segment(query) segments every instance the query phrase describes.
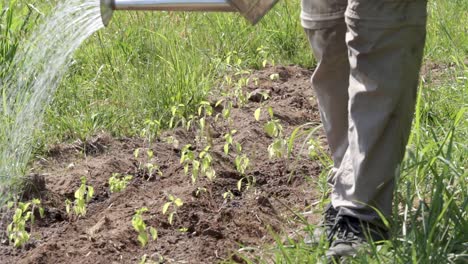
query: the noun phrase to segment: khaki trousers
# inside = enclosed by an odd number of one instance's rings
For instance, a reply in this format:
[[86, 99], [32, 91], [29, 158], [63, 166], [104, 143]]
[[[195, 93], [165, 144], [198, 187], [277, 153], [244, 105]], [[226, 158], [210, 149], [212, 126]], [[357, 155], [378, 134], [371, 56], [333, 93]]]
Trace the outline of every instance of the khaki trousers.
[[302, 8], [301, 19], [318, 64], [311, 80], [317, 95], [322, 119], [334, 162], [334, 166], [329, 180], [333, 187], [331, 198], [333, 206], [343, 215], [353, 216], [365, 221], [381, 223], [376, 208], [387, 218], [391, 213], [395, 180], [404, 155], [413, 117], [420, 69], [426, 34], [426, 10], [427, 2], [423, 0], [302, 0]]

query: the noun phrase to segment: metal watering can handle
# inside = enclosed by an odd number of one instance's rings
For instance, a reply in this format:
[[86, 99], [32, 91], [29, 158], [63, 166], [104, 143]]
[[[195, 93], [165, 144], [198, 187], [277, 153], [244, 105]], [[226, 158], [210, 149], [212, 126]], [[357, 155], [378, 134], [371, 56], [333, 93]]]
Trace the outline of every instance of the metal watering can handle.
[[101, 0], [100, 4], [101, 8], [101, 15], [104, 25], [107, 26], [112, 17], [114, 10], [143, 10], [147, 11], [151, 10], [170, 11], [203, 11], [226, 12], [239, 12], [254, 25], [276, 4], [278, 0]]

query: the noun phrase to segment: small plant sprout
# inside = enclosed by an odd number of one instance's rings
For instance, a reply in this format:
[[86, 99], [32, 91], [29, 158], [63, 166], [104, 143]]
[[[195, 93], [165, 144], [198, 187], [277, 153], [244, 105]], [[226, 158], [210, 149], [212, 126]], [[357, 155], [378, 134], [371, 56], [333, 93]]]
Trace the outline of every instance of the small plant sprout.
[[230, 132], [224, 135], [224, 138], [226, 142], [224, 145], [224, 152], [227, 156], [229, 154], [229, 150], [231, 145], [233, 145], [233, 135], [238, 131], [236, 130], [231, 130]]
[[87, 211], [86, 206], [92, 198], [94, 195], [94, 189], [92, 186], [86, 185], [86, 179], [87, 178], [83, 177], [81, 179], [81, 183], [80, 187], [76, 190], [74, 194], [75, 200], [73, 203], [67, 199], [65, 203], [66, 203], [66, 211], [69, 216], [71, 216], [72, 212], [71, 211], [71, 206], [73, 206], [73, 212], [74, 212], [76, 216], [81, 217], [85, 216]]
[[[163, 215], [169, 214], [168, 215], [168, 220], [169, 224], [173, 225], [173, 220], [174, 216], [177, 212], [177, 209], [181, 207], [183, 205], [183, 201], [181, 199], [169, 194], [168, 199], [169, 197], [169, 202], [166, 202], [163, 206], [162, 211]], [[169, 209], [172, 208], [171, 212], [169, 212]]]
[[209, 102], [205, 101], [201, 101], [199, 104], [198, 112], [198, 116], [212, 116], [213, 112], [213, 109]]
[[184, 171], [187, 176], [189, 169], [190, 165], [191, 167], [192, 173], [191, 177], [193, 185], [196, 182], [199, 176], [206, 176], [209, 180], [213, 180], [216, 176], [216, 171], [212, 167], [212, 157], [210, 153], [210, 146], [205, 147], [205, 149], [199, 153], [197, 158], [195, 154], [191, 149], [192, 145], [189, 144], [183, 147], [182, 152], [180, 163], [184, 165]]
[[269, 136], [272, 138], [276, 138], [280, 136], [282, 133], [283, 128], [278, 119], [272, 119], [265, 124], [264, 129], [264, 130], [267, 134]]
[[207, 191], [207, 189], [203, 187], [197, 187], [197, 190], [195, 192], [195, 196], [198, 197], [203, 193], [206, 193]]
[[232, 200], [234, 198], [234, 194], [230, 191], [232, 190], [227, 190], [229, 191], [224, 192], [222, 196], [225, 202], [229, 201], [227, 200]]
[[110, 191], [111, 193], [115, 193], [120, 192], [126, 188], [128, 184], [133, 178], [134, 177], [130, 175], [122, 176], [121, 174], [117, 173], [113, 173], [111, 177], [109, 179], [109, 183]]
[[246, 183], [246, 190], [255, 185], [256, 181], [255, 177], [253, 176], [246, 176], [245, 173], [247, 169], [250, 164], [250, 161], [248, 157], [244, 154], [240, 155], [238, 155], [235, 160], [236, 169], [243, 177], [237, 183], [237, 189], [242, 192], [242, 187], [244, 183], [244, 180]]
[[146, 127], [147, 128], [142, 129], [142, 131], [140, 135], [143, 137], [145, 137], [151, 142], [153, 138], [158, 136], [160, 132], [161, 126], [161, 122], [158, 120], [147, 119], [144, 123]]
[[153, 227], [148, 228], [143, 218], [143, 214], [148, 211], [148, 208], [144, 207], [137, 210], [136, 211], [132, 219], [132, 225], [134, 229], [138, 232], [138, 236], [137, 238], [140, 243], [141, 247], [145, 247], [149, 241], [148, 230], [150, 234], [153, 241], [157, 239], [158, 238], [158, 234], [157, 230]]
[[275, 81], [280, 79], [280, 77], [278, 73], [275, 73], [270, 75], [270, 80]]
[[183, 127], [185, 127], [187, 121], [184, 115], [185, 104], [179, 104], [176, 106], [172, 106], [171, 109], [171, 117], [169, 123], [169, 128], [174, 128], [180, 125]]
[[[146, 160], [142, 162], [140, 160], [138, 167], [139, 171], [146, 177], [148, 181], [155, 177], [157, 175], [162, 176], [163, 174], [161, 170], [160, 169], [159, 165], [156, 164], [154, 156], [154, 152], [150, 149], [147, 149], [145, 154]], [[135, 159], [138, 159], [141, 154], [141, 150], [142, 149], [138, 148], [134, 151], [134, 155]]]
[[229, 120], [230, 119], [233, 106], [233, 105], [232, 101], [227, 101], [222, 111], [222, 115], [225, 120]]
[[270, 158], [283, 158], [287, 156], [288, 152], [288, 141], [283, 138], [283, 128], [279, 120], [274, 117], [273, 109], [270, 107], [267, 108], [270, 118], [270, 119], [264, 126], [264, 131], [269, 137], [273, 138], [273, 142], [269, 145], [268, 149], [268, 153]]
[[[7, 233], [9, 241], [12, 242], [15, 247], [20, 247], [27, 243], [30, 238], [30, 234], [26, 230], [26, 223], [30, 220], [30, 229], [32, 234], [32, 227], [34, 223], [34, 212], [37, 207], [41, 218], [45, 217], [44, 216], [44, 209], [40, 205], [41, 203], [39, 199], [34, 199], [30, 202], [25, 203], [19, 202], [14, 214], [12, 222], [7, 226]], [[13, 207], [13, 203], [9, 203], [7, 207], [11, 208]], [[31, 208], [31, 210], [28, 209]]]
[[213, 169], [212, 164], [212, 157], [209, 151], [210, 151], [210, 146], [207, 146], [201, 153], [200, 151], [199, 157], [201, 165], [201, 171], [211, 182], [216, 176], [216, 171]]
[[192, 166], [192, 183], [195, 183], [196, 179], [197, 179], [200, 165], [198, 161], [195, 159], [195, 155], [193, 151], [192, 150], [192, 144], [188, 144], [183, 147], [181, 151], [181, 155], [180, 164], [183, 164], [184, 168], [184, 172], [186, 175], [188, 174], [190, 165]]
[[287, 140], [282, 138], [275, 138], [272, 144], [269, 145], [268, 150], [269, 158], [285, 158], [287, 155], [288, 147]]
[[245, 153], [240, 155], [238, 155], [235, 159], [235, 163], [236, 169], [241, 175], [245, 175], [245, 173], [247, 169], [250, 164], [250, 160]]

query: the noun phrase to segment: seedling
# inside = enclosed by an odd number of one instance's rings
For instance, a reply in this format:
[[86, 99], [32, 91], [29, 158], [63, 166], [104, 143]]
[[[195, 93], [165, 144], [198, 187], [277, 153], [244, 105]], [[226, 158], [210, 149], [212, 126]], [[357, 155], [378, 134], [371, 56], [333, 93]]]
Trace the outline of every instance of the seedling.
[[142, 130], [141, 135], [143, 137], [147, 137], [148, 141], [150, 141], [151, 142], [153, 138], [158, 137], [159, 134], [161, 129], [161, 122], [158, 120], [147, 119], [144, 123], [146, 127]]
[[287, 140], [282, 138], [275, 138], [272, 144], [269, 145], [268, 150], [269, 158], [283, 158], [287, 157], [287, 151], [288, 149]]
[[224, 145], [224, 152], [227, 156], [229, 154], [229, 150], [231, 145], [233, 145], [233, 135], [238, 131], [236, 130], [231, 130], [230, 132], [224, 135], [224, 138], [226, 142]]
[[[264, 126], [264, 131], [269, 137], [273, 138], [273, 142], [269, 145], [268, 150], [269, 158], [283, 158], [287, 156], [288, 152], [288, 142], [283, 136], [283, 128], [279, 120], [274, 117], [273, 109], [269, 106], [267, 109], [270, 119]], [[258, 108], [254, 114], [256, 120], [259, 120], [261, 112], [261, 108]]]
[[234, 194], [229, 190], [225, 192], [224, 192], [222, 196], [223, 196], [224, 201], [227, 202], [228, 200], [232, 200], [234, 198]]
[[195, 196], [198, 197], [200, 196], [200, 194], [208, 192], [207, 191], [207, 189], [203, 187], [197, 187], [197, 190], [195, 192]]
[[166, 202], [163, 206], [162, 211], [163, 215], [166, 215], [171, 207], [172, 209], [172, 210], [168, 215], [168, 220], [169, 224], [173, 225], [173, 218], [176, 213], [177, 213], [177, 209], [181, 207], [183, 205], [183, 201], [181, 199], [169, 194], [169, 202]]
[[180, 163], [184, 165], [184, 171], [187, 176], [191, 165], [191, 177], [193, 185], [197, 180], [199, 176], [206, 176], [209, 180], [213, 180], [216, 176], [216, 171], [212, 167], [212, 157], [210, 153], [210, 146], [205, 147], [205, 149], [198, 154], [198, 159], [195, 154], [191, 149], [193, 145], [189, 144], [183, 147], [182, 152]]
[[201, 162], [201, 171], [211, 182], [216, 176], [216, 172], [212, 167], [212, 157], [209, 151], [210, 150], [210, 146], [208, 146], [199, 154], [199, 158]]
[[[161, 176], [163, 175], [161, 170], [160, 169], [159, 165], [157, 165], [154, 159], [154, 152], [150, 149], [149, 148], [146, 152], [146, 161], [142, 162], [140, 160], [138, 167], [139, 171], [146, 177], [148, 181], [155, 177], [157, 175]], [[136, 160], [141, 154], [141, 149], [139, 148], [134, 151], [134, 156]]]
[[235, 160], [236, 169], [243, 177], [237, 183], [237, 187], [239, 191], [242, 191], [242, 187], [245, 181], [246, 185], [246, 190], [255, 185], [256, 180], [255, 177], [251, 176], [246, 176], [245, 173], [250, 164], [250, 159], [244, 154], [240, 155], [238, 155]]
[[113, 193], [120, 192], [126, 188], [128, 184], [133, 178], [134, 177], [130, 175], [122, 176], [121, 174], [117, 173], [113, 173], [111, 177], [109, 178], [109, 182], [110, 192]]
[[[15, 247], [20, 247], [27, 243], [30, 238], [30, 234], [26, 230], [26, 223], [30, 220], [31, 232], [32, 234], [32, 227], [34, 223], [34, 212], [37, 207], [41, 218], [45, 217], [44, 216], [44, 209], [40, 205], [41, 203], [39, 199], [34, 199], [30, 202], [26, 203], [19, 202], [14, 214], [12, 222], [7, 226], [7, 232], [9, 241], [12, 242]], [[7, 206], [10, 208], [14, 205], [11, 203]], [[31, 210], [28, 209], [31, 207]]]
[[136, 211], [132, 219], [132, 225], [134, 229], [138, 232], [138, 236], [137, 238], [140, 243], [141, 247], [145, 247], [149, 241], [148, 230], [151, 235], [151, 237], [153, 241], [157, 239], [158, 237], [158, 233], [156, 229], [152, 227], [148, 228], [144, 220], [142, 215], [149, 210], [147, 209], [149, 208], [144, 207], [137, 210]]
[[74, 212], [76, 216], [81, 217], [85, 216], [87, 211], [86, 208], [87, 205], [94, 195], [94, 189], [92, 186], [86, 185], [86, 178], [82, 176], [81, 181], [81, 186], [76, 190], [74, 194], [75, 200], [73, 203], [69, 200], [67, 199], [65, 203], [66, 203], [66, 211], [70, 218], [72, 214], [71, 209], [72, 205], [73, 207], [73, 212]]
[[225, 97], [227, 97], [219, 100], [215, 103], [215, 107], [218, 107], [222, 105], [222, 112], [217, 114], [214, 118], [215, 122], [217, 122], [220, 116], [221, 116], [230, 123], [231, 123], [231, 119], [230, 119], [232, 111], [233, 106], [233, 102], [230, 100], [226, 100], [226, 98], [229, 98], [230, 95], [227, 93], [223, 93], [222, 96]]
[[174, 128], [180, 125], [184, 128], [187, 122], [187, 121], [184, 115], [185, 110], [184, 112], [185, 105], [183, 104], [179, 104], [176, 106], [172, 106], [171, 109], [171, 117], [169, 123], [169, 128]]

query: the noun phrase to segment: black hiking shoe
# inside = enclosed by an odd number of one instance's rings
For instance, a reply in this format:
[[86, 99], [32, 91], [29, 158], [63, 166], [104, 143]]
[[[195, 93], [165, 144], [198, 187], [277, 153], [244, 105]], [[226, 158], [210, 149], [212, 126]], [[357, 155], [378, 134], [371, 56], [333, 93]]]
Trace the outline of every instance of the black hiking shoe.
[[322, 237], [328, 237], [335, 223], [335, 220], [337, 216], [338, 212], [332, 205], [330, 202], [325, 208], [324, 212], [323, 213], [323, 218], [319, 225], [313, 230], [313, 234], [311, 234], [307, 235], [304, 239], [304, 243], [310, 245], [319, 243]]
[[376, 242], [383, 241], [388, 239], [388, 232], [382, 228], [367, 222], [364, 222], [356, 218], [348, 216], [337, 216], [336, 221], [329, 234], [328, 238], [330, 242], [330, 247], [326, 254], [329, 259], [339, 259], [342, 257], [355, 256], [360, 249], [364, 246], [367, 245], [369, 240]]

